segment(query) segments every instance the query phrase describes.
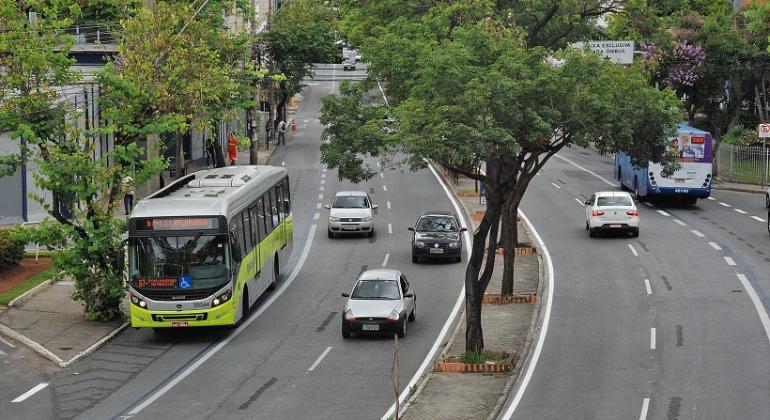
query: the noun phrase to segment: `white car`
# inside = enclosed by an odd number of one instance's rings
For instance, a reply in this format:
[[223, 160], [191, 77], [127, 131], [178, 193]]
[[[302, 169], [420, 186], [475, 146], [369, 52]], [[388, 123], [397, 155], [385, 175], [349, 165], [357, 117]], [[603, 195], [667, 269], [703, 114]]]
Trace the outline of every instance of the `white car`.
[[372, 203], [370, 196], [366, 192], [356, 191], [342, 191], [335, 194], [331, 206], [326, 204], [325, 208], [330, 210], [328, 221], [328, 237], [331, 238], [338, 234], [350, 233], [365, 234], [369, 237], [372, 237], [374, 233], [374, 209], [379, 207]]
[[613, 191], [595, 192], [585, 203], [586, 230], [589, 230], [589, 236], [594, 237], [598, 231], [606, 231], [629, 232], [635, 237], [639, 237], [639, 229], [640, 219], [638, 210], [631, 195], [627, 192]]
[[363, 272], [359, 277], [351, 293], [342, 293], [342, 296], [348, 298], [342, 314], [342, 338], [350, 338], [351, 334], [384, 334], [389, 335], [396, 334], [402, 338], [407, 334], [407, 323], [416, 319], [416, 296], [412, 290], [405, 276], [397, 270], [385, 269], [377, 269]]

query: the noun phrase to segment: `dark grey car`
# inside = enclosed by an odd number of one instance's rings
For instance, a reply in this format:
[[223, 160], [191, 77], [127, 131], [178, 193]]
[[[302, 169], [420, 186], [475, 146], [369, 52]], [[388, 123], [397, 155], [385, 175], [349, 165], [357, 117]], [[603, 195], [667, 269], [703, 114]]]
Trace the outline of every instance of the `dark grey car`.
[[412, 263], [418, 263], [421, 259], [451, 259], [457, 262], [462, 260], [462, 233], [468, 229], [460, 226], [459, 220], [454, 213], [446, 211], [427, 211], [421, 215], [414, 227], [409, 227], [409, 230], [414, 232], [412, 238]]

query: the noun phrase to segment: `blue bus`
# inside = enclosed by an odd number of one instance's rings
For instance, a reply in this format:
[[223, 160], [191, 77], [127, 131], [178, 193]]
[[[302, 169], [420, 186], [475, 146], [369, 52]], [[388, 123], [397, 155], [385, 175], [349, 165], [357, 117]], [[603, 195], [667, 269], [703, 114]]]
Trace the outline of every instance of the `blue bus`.
[[615, 154], [615, 177], [619, 181], [621, 189], [628, 190], [634, 193], [637, 199], [641, 200], [661, 196], [672, 196], [681, 198], [686, 204], [695, 204], [698, 198], [706, 198], [710, 196], [712, 185], [712, 138], [711, 133], [681, 123], [677, 127], [677, 136], [671, 139], [668, 144], [670, 153], [675, 154], [681, 168], [672, 174], [667, 173], [661, 165], [651, 161], [644, 167], [636, 168], [632, 165], [630, 156], [624, 153]]

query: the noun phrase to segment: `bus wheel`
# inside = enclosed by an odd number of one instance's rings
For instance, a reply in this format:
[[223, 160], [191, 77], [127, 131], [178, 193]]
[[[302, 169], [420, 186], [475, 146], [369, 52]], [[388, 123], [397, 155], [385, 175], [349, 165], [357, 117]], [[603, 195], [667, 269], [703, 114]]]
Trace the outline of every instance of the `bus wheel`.
[[770, 210], [770, 193], [766, 193], [766, 208], [769, 208]]
[[229, 327], [232, 329], [237, 329], [243, 322], [247, 316], [249, 312], [250, 307], [249, 302], [249, 297], [248, 290], [247, 286], [244, 286], [243, 289], [241, 301], [242, 311], [242, 315], [240, 319]]
[[280, 273], [279, 272], [279, 259], [277, 255], [274, 258], [274, 265], [273, 269], [272, 280], [270, 284], [267, 289], [271, 291], [275, 290], [278, 277]]
[[692, 206], [696, 204], [697, 202], [697, 197], [687, 196], [688, 197], [684, 197], [684, 203], [689, 206]]

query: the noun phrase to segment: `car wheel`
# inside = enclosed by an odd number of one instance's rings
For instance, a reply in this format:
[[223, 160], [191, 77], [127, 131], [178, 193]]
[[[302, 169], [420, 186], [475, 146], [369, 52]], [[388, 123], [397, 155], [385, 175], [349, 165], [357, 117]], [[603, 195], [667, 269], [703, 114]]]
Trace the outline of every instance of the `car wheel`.
[[408, 321], [405, 319], [402, 323], [400, 328], [397, 334], [399, 338], [403, 338], [406, 336], [407, 332], [407, 325]]
[[632, 231], [632, 236], [634, 237], [638, 237], [639, 235], [639, 228], [637, 228]]
[[414, 255], [412, 257], [412, 263], [416, 263], [415, 264], [419, 263], [419, 257]]
[[590, 230], [589, 224], [588, 221], [586, 221], [585, 226], [585, 230], [588, 230], [586, 231]]
[[346, 339], [349, 338], [351, 338], [351, 333], [348, 331], [343, 327], [342, 330], [342, 337]]
[[459, 256], [454, 258], [454, 262], [461, 262], [462, 258], [463, 257]]
[[367, 237], [371, 238], [372, 236], [373, 238], [374, 232], [373, 228], [372, 230], [371, 230], [367, 233]]
[[334, 236], [334, 235], [330, 229], [327, 230], [328, 236], [328, 238], [333, 238]]
[[770, 208], [770, 193], [766, 193], [766, 207], [769, 208]]
[[408, 321], [412, 321], [411, 322], [415, 321], [416, 317], [416, 304], [415, 306], [410, 314], [408, 318]]
[[588, 233], [589, 231], [589, 237], [595, 237], [596, 235], [595, 231], [594, 230], [589, 228]]

